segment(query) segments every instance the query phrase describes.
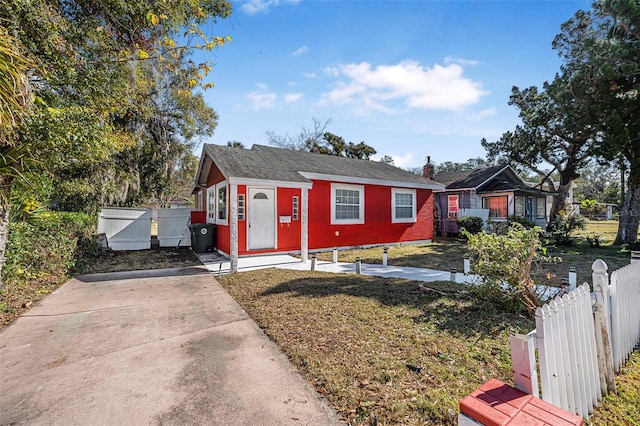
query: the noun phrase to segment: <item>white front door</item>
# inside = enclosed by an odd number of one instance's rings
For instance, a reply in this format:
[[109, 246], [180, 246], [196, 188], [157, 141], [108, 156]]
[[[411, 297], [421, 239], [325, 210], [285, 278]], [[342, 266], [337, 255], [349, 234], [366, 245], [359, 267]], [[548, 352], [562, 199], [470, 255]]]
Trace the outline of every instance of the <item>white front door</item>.
[[275, 234], [276, 227], [275, 212], [275, 189], [252, 188], [248, 188], [248, 249], [252, 250], [274, 248], [276, 239]]

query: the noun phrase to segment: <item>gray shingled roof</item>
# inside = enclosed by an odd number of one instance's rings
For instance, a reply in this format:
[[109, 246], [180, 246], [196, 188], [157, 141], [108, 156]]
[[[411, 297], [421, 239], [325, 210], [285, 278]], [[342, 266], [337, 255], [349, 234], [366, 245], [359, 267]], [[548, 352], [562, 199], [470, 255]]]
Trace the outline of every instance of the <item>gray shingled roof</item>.
[[299, 182], [310, 182], [301, 173], [313, 173], [358, 178], [426, 185], [441, 186], [440, 184], [396, 167], [381, 162], [340, 157], [300, 151], [296, 151], [260, 145], [255, 145], [250, 149], [243, 149], [209, 144], [205, 144], [204, 149], [220, 168], [223, 174], [228, 177], [247, 178], [276, 181]]
[[482, 184], [502, 170], [509, 166], [494, 166], [492, 167], [458, 172], [448, 173], [440, 173], [435, 175], [435, 180], [446, 185], [446, 189], [457, 189], [476, 188]]

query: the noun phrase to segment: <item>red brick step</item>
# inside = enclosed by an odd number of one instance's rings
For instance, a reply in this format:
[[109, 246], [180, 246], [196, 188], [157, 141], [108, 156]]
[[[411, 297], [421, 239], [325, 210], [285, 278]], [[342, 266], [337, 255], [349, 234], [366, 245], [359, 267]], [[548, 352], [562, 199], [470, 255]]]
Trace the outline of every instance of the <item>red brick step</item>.
[[560, 426], [583, 425], [583, 418], [533, 396], [525, 393], [496, 379], [492, 379], [460, 401], [460, 412], [486, 426], [547, 425]]

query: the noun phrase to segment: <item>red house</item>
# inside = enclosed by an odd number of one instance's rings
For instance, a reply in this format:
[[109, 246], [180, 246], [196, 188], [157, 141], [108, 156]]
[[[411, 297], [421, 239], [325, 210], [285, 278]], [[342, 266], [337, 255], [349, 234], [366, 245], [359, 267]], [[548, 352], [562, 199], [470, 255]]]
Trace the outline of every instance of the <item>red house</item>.
[[336, 248], [360, 247], [413, 242], [429, 242], [433, 236], [433, 190], [445, 188], [441, 184], [381, 162], [355, 159], [255, 145], [250, 149], [205, 144], [200, 161], [194, 189], [196, 210], [206, 211], [206, 221], [217, 225], [215, 246], [217, 250], [231, 259], [231, 271], [237, 270], [237, 256], [271, 253], [300, 253], [305, 262], [310, 251], [320, 251]]

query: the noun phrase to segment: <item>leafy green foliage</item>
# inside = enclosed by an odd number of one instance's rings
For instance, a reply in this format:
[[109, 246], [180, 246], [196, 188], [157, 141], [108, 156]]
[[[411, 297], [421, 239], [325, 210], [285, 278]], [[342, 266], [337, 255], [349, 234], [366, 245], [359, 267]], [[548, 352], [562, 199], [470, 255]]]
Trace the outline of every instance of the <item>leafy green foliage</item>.
[[10, 224], [10, 237], [7, 244], [6, 261], [2, 273], [9, 289], [14, 281], [23, 280], [44, 280], [53, 284], [67, 277], [68, 272], [73, 268], [78, 257], [92, 252], [97, 249], [91, 237], [95, 228], [95, 217], [80, 213], [54, 212], [45, 211], [33, 214], [28, 222], [16, 222]]
[[581, 209], [583, 209], [589, 213], [589, 218], [592, 219], [595, 214], [598, 214], [604, 211], [606, 207], [594, 199], [584, 199], [581, 203]]
[[466, 233], [471, 254], [473, 269], [473, 273], [480, 275], [482, 279], [479, 291], [487, 296], [490, 301], [502, 295], [503, 307], [513, 308], [519, 306], [525, 306], [531, 313], [542, 304], [535, 290], [535, 285], [531, 275], [531, 270], [533, 266], [543, 260], [548, 260], [542, 254], [542, 244], [539, 238], [541, 230], [538, 226], [528, 230], [515, 222], [507, 231], [505, 235], [484, 232], [473, 235]]
[[521, 225], [525, 228], [527, 229], [531, 229], [537, 226], [535, 222], [525, 217], [516, 215], [512, 215], [507, 217], [507, 222], [509, 226], [514, 225], [512, 224], [517, 223]]
[[21, 122], [24, 114], [32, 102], [30, 86], [28, 81], [27, 74], [32, 65], [24, 55], [19, 46], [19, 41], [9, 33], [0, 20], [0, 57], [0, 146], [12, 144], [13, 140], [12, 135], [14, 127]]
[[554, 39], [553, 47], [564, 61], [561, 72], [577, 77], [589, 88], [582, 100], [588, 107], [588, 113], [597, 118], [598, 140], [594, 147], [594, 154], [606, 160], [619, 162], [622, 170], [626, 165], [620, 160], [621, 156], [629, 166], [628, 187], [620, 211], [620, 220], [615, 244], [629, 244], [636, 241], [640, 219], [640, 80], [638, 76], [640, 69], [640, 4], [633, 0], [607, 0], [600, 2], [594, 2], [591, 11], [578, 11], [573, 18], [563, 24], [561, 33]]
[[470, 234], [476, 234], [482, 231], [484, 223], [481, 217], [473, 216], [467, 216], [465, 217], [461, 217], [456, 220], [457, 225], [461, 228], [462, 231], [465, 231]]
[[463, 163], [447, 161], [436, 165], [436, 173], [449, 173], [461, 171], [472, 170], [479, 168], [484, 168], [493, 166], [498, 165], [494, 162], [480, 157], [475, 157], [477, 158], [472, 158]]
[[585, 229], [587, 221], [581, 215], [569, 213], [563, 211], [551, 222], [549, 227], [550, 233], [556, 245], [561, 246], [569, 246], [573, 244], [572, 234], [576, 231]]

